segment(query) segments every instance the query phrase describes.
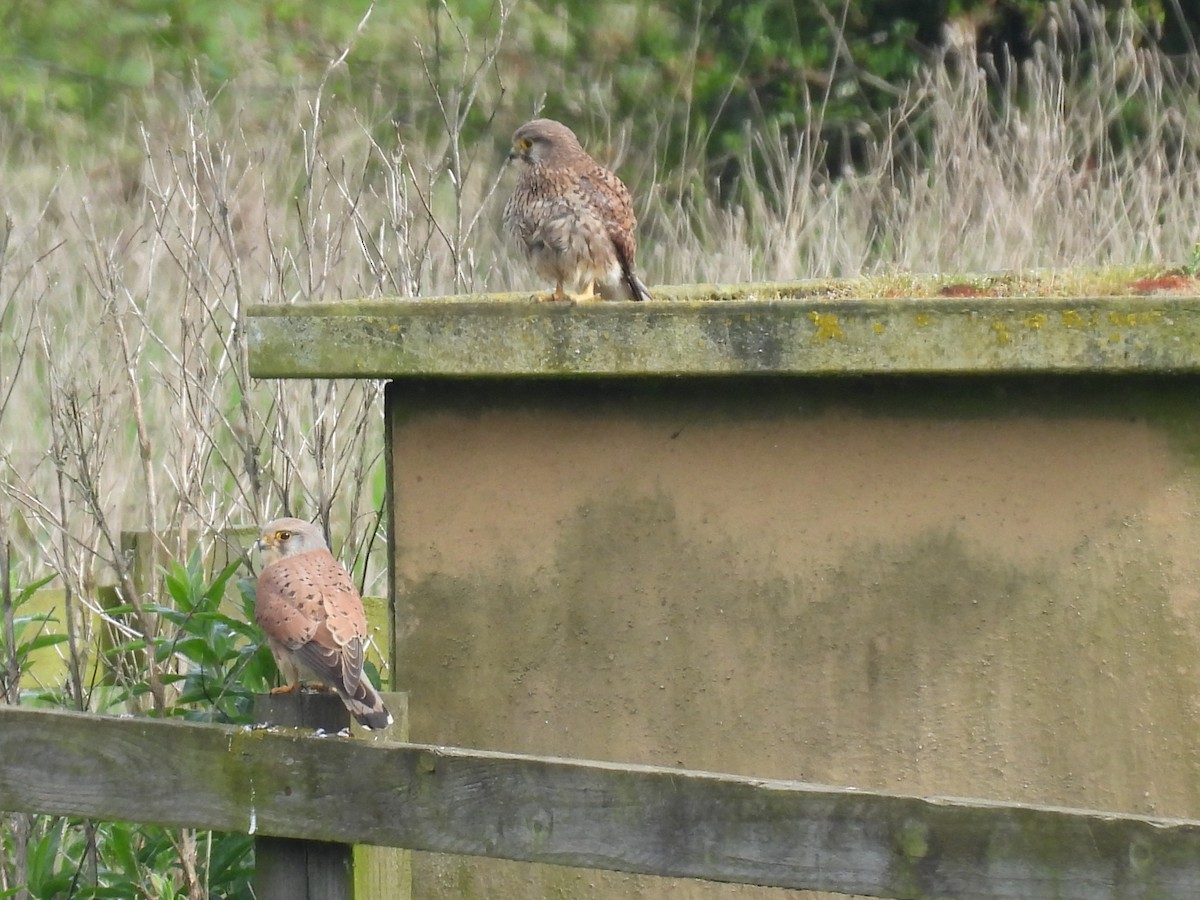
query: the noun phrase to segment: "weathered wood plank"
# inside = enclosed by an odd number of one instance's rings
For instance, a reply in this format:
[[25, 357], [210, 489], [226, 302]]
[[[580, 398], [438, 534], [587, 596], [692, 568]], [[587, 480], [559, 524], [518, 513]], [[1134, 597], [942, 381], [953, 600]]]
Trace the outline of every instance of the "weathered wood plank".
[[944, 896], [970, 898], [1193, 898], [1200, 895], [1200, 822], [946, 799], [917, 798], [687, 771], [313, 736], [294, 730], [255, 730], [0, 707], [0, 809], [181, 825], [349, 843], [368, 843], [632, 872], [901, 898]]

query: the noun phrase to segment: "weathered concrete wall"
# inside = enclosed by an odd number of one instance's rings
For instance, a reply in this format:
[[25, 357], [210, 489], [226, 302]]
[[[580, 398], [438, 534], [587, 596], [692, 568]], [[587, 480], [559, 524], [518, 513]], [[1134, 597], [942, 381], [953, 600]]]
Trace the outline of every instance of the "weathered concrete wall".
[[[1200, 631], [1200, 380], [1182, 377], [983, 376], [953, 380], [915, 377], [561, 381], [399, 381], [389, 387], [398, 686], [410, 692], [412, 739], [482, 748], [670, 765], [923, 794], [948, 794], [1193, 817], [1200, 815], [1197, 654]], [[451, 857], [417, 856], [413, 895], [422, 898], [702, 898], [786, 896], [780, 892]]]

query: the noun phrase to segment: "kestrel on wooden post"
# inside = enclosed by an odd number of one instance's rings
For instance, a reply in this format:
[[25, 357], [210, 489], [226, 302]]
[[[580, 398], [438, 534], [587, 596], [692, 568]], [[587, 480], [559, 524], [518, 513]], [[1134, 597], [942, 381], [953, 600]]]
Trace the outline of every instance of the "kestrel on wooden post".
[[504, 210], [505, 229], [514, 237], [537, 274], [555, 283], [554, 293], [547, 299], [566, 300], [565, 284], [572, 300], [596, 300], [595, 288], [603, 300], [650, 300], [651, 295], [635, 271], [635, 220], [630, 193], [617, 176], [590, 157], [569, 127], [551, 119], [535, 119], [520, 127], [514, 134], [509, 159], [517, 161], [520, 170], [516, 187]]
[[377, 691], [363, 672], [364, 653], [368, 637], [367, 624], [361, 598], [345, 568], [333, 557], [317, 526], [297, 518], [280, 518], [267, 525], [258, 542], [265, 564], [257, 580], [255, 618], [264, 633], [287, 684], [272, 693], [290, 692], [299, 686], [301, 671], [309, 672], [337, 692], [355, 719], [370, 729], [384, 728], [394, 721]]

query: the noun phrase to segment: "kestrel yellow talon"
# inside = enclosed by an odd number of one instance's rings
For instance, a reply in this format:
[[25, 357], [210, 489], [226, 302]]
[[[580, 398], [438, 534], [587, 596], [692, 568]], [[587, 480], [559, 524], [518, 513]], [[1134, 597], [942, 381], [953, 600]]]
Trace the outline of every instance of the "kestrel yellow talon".
[[630, 193], [618, 177], [587, 154], [570, 128], [554, 120], [536, 119], [525, 124], [515, 132], [509, 158], [520, 163], [520, 173], [515, 190], [504, 208], [504, 228], [514, 237], [537, 274], [557, 284], [552, 300], [564, 300], [563, 285], [588, 289], [569, 295], [572, 300], [585, 301], [598, 298], [606, 300], [649, 300], [653, 298], [635, 271], [636, 225]]
[[604, 300], [603, 297], [595, 290], [595, 281], [589, 281], [585, 290], [577, 294], [570, 295], [570, 299], [575, 302], [591, 302]]
[[553, 293], [540, 298], [542, 302], [562, 302], [568, 299], [566, 294], [564, 293], [562, 283], [558, 282]]
[[394, 721], [377, 691], [363, 672], [364, 653], [368, 637], [367, 623], [361, 599], [347, 571], [332, 556], [319, 530], [310, 523], [294, 518], [282, 518], [269, 523], [258, 542], [265, 563], [256, 585], [255, 621], [261, 626], [287, 684], [271, 693], [286, 693], [297, 689], [301, 669], [311, 673], [330, 689], [335, 690], [356, 720], [368, 728], [383, 728]]

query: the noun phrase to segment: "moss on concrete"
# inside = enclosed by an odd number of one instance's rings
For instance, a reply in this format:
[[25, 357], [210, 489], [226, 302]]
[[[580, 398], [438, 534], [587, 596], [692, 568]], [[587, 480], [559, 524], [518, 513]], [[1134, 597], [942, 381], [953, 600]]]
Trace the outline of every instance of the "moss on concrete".
[[1086, 372], [1200, 372], [1200, 297], [970, 298], [869, 299], [814, 297], [794, 285], [766, 284], [728, 288], [696, 286], [678, 290], [679, 298], [645, 303], [550, 304], [515, 295], [407, 301], [338, 302], [254, 307], [248, 315], [251, 372], [258, 377], [532, 377], [796, 374]]

